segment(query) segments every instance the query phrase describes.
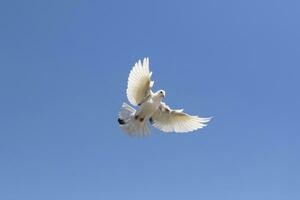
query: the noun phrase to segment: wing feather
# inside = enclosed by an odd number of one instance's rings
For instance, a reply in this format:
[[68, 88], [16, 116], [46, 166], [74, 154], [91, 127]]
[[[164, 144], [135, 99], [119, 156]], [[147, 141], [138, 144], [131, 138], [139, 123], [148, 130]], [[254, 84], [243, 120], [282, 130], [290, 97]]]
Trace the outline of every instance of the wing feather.
[[154, 83], [151, 79], [152, 72], [149, 71], [149, 59], [144, 57], [143, 64], [140, 59], [136, 64], [135, 62], [135, 64], [130, 72], [128, 80], [127, 91], [126, 90], [128, 100], [131, 104], [136, 106], [143, 102], [147, 98], [151, 95], [152, 92], [151, 89]]
[[152, 125], [157, 128], [165, 132], [178, 132], [180, 133], [193, 131], [202, 128], [207, 125], [205, 123], [209, 122], [211, 118], [201, 118], [197, 116], [192, 116], [187, 114], [183, 112], [183, 109], [179, 110], [173, 110], [168, 106], [164, 103], [162, 102], [160, 106], [160, 109], [157, 110], [152, 117], [153, 122]]

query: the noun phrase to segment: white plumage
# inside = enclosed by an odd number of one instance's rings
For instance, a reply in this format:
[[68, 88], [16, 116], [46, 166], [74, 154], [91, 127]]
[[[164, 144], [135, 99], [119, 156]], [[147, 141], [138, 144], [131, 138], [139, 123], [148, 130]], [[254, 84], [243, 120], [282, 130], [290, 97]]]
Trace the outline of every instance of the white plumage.
[[179, 110], [174, 110], [161, 101], [165, 96], [165, 91], [161, 90], [153, 93], [151, 89], [154, 83], [151, 79], [152, 72], [149, 69], [149, 59], [144, 57], [143, 64], [140, 59], [133, 67], [129, 74], [127, 90], [127, 97], [130, 103], [135, 106], [139, 106], [138, 110], [136, 110], [125, 103], [123, 103], [118, 120], [120, 126], [127, 134], [135, 136], [142, 136], [147, 135], [150, 131], [148, 126], [149, 122], [155, 127], [165, 132], [187, 132], [196, 130], [204, 127], [210, 120], [210, 118], [201, 118], [197, 116], [192, 116], [183, 112], [183, 109]]
[[130, 73], [128, 80], [127, 95], [128, 99], [131, 104], [136, 106], [141, 103], [144, 99], [144, 98], [149, 96], [150, 94], [151, 96], [151, 88], [154, 82], [151, 79], [152, 72], [149, 71], [149, 60], [150, 59], [146, 58], [143, 61], [143, 65], [140, 60], [136, 63], [135, 64]]

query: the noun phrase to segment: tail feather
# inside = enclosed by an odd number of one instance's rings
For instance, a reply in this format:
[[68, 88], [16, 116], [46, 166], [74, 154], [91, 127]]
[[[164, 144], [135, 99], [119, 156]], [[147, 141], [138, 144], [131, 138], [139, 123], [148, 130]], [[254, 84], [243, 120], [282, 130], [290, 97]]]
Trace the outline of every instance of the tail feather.
[[123, 131], [124, 131], [130, 135], [135, 136], [142, 136], [147, 135], [150, 131], [146, 120], [141, 121], [135, 118], [135, 116], [136, 110], [127, 104], [125, 103], [124, 102], [119, 113], [119, 117], [118, 119], [119, 125]]

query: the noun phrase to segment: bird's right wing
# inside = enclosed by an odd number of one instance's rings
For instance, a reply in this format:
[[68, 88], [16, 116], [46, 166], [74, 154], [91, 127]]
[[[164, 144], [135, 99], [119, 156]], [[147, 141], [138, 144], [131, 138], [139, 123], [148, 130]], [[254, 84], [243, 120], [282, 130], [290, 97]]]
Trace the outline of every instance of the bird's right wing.
[[151, 118], [151, 122], [153, 126], [165, 132], [187, 132], [196, 130], [202, 128], [207, 125], [205, 123], [209, 122], [211, 118], [201, 118], [197, 116], [192, 116], [185, 113], [184, 113], [182, 109], [180, 110], [173, 110], [163, 102], [162, 102], [159, 108], [154, 114]]
[[135, 64], [130, 72], [128, 80], [127, 93], [127, 97], [130, 103], [135, 106], [139, 105], [147, 100], [152, 94], [151, 88], [152, 88], [154, 82], [151, 79], [152, 72], [149, 71], [149, 59], [144, 57], [143, 64], [140, 59], [136, 64], [135, 62]]

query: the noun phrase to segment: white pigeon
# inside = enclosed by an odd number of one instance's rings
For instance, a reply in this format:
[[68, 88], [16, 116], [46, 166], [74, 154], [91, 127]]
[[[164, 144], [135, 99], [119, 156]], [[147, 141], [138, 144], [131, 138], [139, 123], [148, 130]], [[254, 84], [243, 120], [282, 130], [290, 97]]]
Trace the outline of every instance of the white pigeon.
[[210, 120], [210, 118], [201, 118], [197, 116], [192, 116], [183, 112], [183, 109], [177, 110], [173, 110], [162, 101], [166, 94], [164, 90], [160, 90], [154, 93], [153, 93], [151, 89], [154, 83], [151, 79], [152, 72], [149, 71], [149, 59], [144, 57], [143, 64], [140, 59], [133, 67], [129, 74], [127, 90], [127, 97], [130, 103], [135, 106], [139, 106], [140, 107], [136, 110], [127, 104], [123, 102], [119, 115], [118, 121], [121, 128], [130, 135], [137, 136], [143, 136], [149, 134], [150, 130], [148, 126], [149, 122], [155, 127], [165, 132], [180, 132], [178, 133], [193, 131], [204, 127]]

